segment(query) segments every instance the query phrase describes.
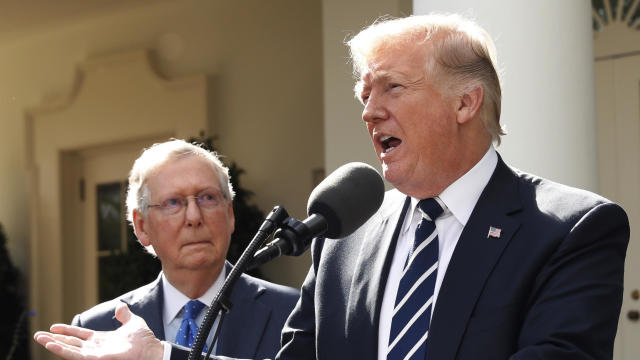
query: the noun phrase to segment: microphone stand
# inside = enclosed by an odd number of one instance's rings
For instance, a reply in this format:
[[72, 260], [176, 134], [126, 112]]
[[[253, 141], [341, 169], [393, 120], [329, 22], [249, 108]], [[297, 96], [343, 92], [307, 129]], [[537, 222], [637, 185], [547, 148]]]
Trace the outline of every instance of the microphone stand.
[[[221, 309], [226, 313], [229, 311], [232, 305], [229, 299], [231, 292], [236, 281], [244, 271], [256, 252], [277, 227], [281, 226], [289, 217], [287, 211], [282, 207], [276, 206], [268, 215], [256, 234], [243, 253], [225, 280], [224, 284], [212, 303], [203, 320], [188, 358], [190, 360], [198, 360], [203, 349], [214, 321]], [[215, 345], [212, 343], [211, 348]]]
[[321, 215], [314, 214], [302, 222], [293, 218], [289, 218], [284, 221], [274, 235], [274, 240], [256, 252], [251, 262], [246, 270], [251, 270], [263, 264], [283, 255], [294, 256], [299, 256], [308, 250], [314, 237], [321, 235], [326, 232], [328, 226], [326, 221]]

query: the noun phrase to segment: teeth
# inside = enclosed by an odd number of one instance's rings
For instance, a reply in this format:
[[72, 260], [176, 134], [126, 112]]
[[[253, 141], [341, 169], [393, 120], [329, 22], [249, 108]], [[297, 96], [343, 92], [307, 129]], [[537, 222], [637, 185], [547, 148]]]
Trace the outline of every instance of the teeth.
[[394, 147], [390, 147], [386, 149], [385, 148], [384, 153], [387, 153], [393, 150], [394, 149], [396, 148]]
[[381, 137], [380, 140], [382, 142], [384, 142], [391, 138], [393, 136], [387, 135], [385, 135]]

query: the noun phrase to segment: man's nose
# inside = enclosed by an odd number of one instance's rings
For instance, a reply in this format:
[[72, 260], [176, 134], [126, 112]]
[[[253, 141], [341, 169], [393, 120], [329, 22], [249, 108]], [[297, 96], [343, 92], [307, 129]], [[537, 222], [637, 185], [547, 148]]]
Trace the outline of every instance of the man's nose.
[[187, 198], [187, 203], [185, 207], [186, 217], [186, 222], [188, 226], [199, 227], [202, 223], [202, 214], [200, 209], [195, 198]]
[[388, 112], [386, 108], [380, 99], [377, 95], [371, 94], [367, 100], [362, 113], [362, 119], [366, 122], [376, 122], [384, 120], [388, 117]]

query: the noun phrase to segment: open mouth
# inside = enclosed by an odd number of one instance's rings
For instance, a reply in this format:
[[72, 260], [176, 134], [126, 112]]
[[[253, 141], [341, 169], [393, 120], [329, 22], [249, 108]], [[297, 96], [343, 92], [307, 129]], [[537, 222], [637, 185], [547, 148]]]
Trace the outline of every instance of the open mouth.
[[383, 152], [384, 153], [389, 153], [402, 143], [402, 140], [399, 139], [392, 136], [386, 135], [385, 135], [380, 138], [380, 143], [382, 144]]

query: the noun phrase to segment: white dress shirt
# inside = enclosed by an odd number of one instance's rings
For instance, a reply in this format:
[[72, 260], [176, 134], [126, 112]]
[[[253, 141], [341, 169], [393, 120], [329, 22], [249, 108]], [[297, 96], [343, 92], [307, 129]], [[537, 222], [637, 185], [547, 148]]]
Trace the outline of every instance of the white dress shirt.
[[[182, 293], [171, 284], [162, 273], [163, 291], [163, 319], [165, 338], [163, 360], [170, 360], [171, 346], [169, 342], [174, 343], [183, 319], [184, 307], [191, 299]], [[201, 311], [195, 320], [198, 327], [201, 325], [208, 310], [210, 305], [221, 288], [224, 283], [226, 275], [226, 270], [224, 265], [221, 272], [216, 280], [211, 286], [202, 296], [196, 299], [204, 303], [205, 307]], [[207, 339], [207, 345], [210, 345], [219, 321], [219, 316], [215, 320]], [[212, 350], [212, 354], [216, 354], [217, 342]]]
[[[481, 194], [494, 171], [497, 164], [497, 154], [491, 145], [483, 158], [470, 170], [444, 190], [438, 197], [446, 206], [444, 212], [435, 222], [438, 233], [439, 257], [432, 309], [432, 314], [434, 309], [441, 284], [459, 238]], [[417, 208], [417, 204], [421, 199], [412, 198], [411, 202], [399, 235], [386, 284], [381, 307], [378, 335], [378, 360], [385, 360], [387, 356], [392, 317], [395, 299], [405, 262], [414, 241], [415, 231], [422, 217], [422, 213]]]

